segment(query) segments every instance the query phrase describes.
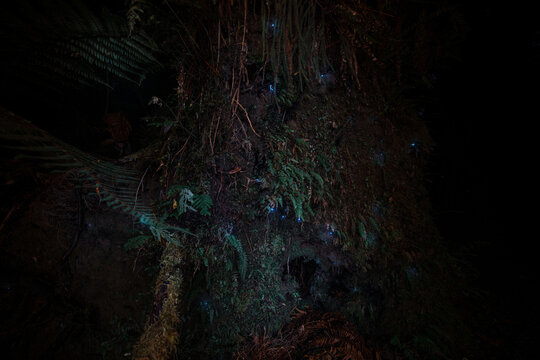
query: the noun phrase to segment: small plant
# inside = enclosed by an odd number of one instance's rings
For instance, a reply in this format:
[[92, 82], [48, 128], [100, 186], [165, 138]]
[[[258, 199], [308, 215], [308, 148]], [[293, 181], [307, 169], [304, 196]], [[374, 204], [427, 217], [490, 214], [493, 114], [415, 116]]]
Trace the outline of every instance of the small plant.
[[[274, 145], [279, 149], [273, 153], [273, 159], [268, 161], [267, 165], [270, 175], [274, 178], [273, 193], [264, 199], [265, 204], [269, 204], [270, 208], [277, 205], [284, 206], [284, 200], [287, 201], [294, 211], [296, 218], [300, 222], [315, 214], [311, 206], [315, 199], [329, 198], [331, 197], [325, 186], [325, 182], [323, 178], [315, 169], [320, 169], [324, 171], [323, 175], [326, 175], [327, 167], [325, 163], [325, 159], [320, 157], [316, 159], [306, 139], [287, 136], [272, 135], [271, 139]], [[289, 134], [294, 135], [292, 130], [285, 126], [285, 134]], [[292, 143], [292, 149], [289, 149], [288, 143]]]
[[172, 208], [174, 212], [166, 212], [165, 217], [173, 216], [176, 219], [189, 210], [196, 212], [204, 216], [210, 216], [210, 209], [212, 205], [212, 200], [209, 194], [204, 193], [200, 194], [193, 193], [193, 191], [188, 187], [181, 185], [174, 185], [169, 188], [168, 195], [168, 200], [161, 204], [167, 208]]
[[243, 249], [241, 241], [238, 238], [231, 234], [226, 233], [224, 236], [227, 241], [236, 251], [238, 255], [238, 268], [240, 272], [241, 278], [243, 281], [245, 278], [247, 267], [247, 259], [246, 254]]

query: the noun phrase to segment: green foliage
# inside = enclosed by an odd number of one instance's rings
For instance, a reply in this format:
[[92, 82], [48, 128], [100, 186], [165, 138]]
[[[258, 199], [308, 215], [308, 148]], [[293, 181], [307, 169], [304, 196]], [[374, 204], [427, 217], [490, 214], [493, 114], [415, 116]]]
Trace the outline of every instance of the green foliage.
[[240, 272], [241, 278], [243, 281], [245, 278], [247, 267], [247, 259], [246, 254], [243, 249], [241, 241], [238, 238], [231, 234], [224, 234], [225, 238], [232, 247], [236, 250], [238, 257], [238, 268]]
[[128, 9], [126, 13], [126, 17], [128, 22], [128, 26], [130, 34], [134, 31], [136, 25], [142, 21], [142, 15], [145, 11], [145, 7], [148, 5], [146, 0], [130, 0]]
[[194, 194], [193, 201], [193, 206], [198, 210], [201, 215], [206, 216], [210, 216], [210, 209], [213, 203], [211, 198], [209, 194]]
[[27, 121], [12, 113], [0, 108], [0, 137], [3, 141], [2, 147], [14, 150], [19, 153], [19, 157], [28, 160], [38, 160], [40, 166], [54, 172], [65, 172], [72, 171], [77, 172], [82, 180], [90, 183], [100, 200], [115, 210], [120, 210], [133, 216], [143, 225], [147, 226], [156, 239], [161, 239], [178, 244], [177, 236], [178, 232], [195, 235], [188, 230], [180, 227], [168, 225], [161, 220], [156, 219], [151, 208], [143, 204], [139, 195], [139, 186], [140, 181], [136, 172], [98, 159], [56, 138]]
[[169, 188], [168, 195], [168, 201], [162, 203], [162, 207], [168, 208], [172, 206], [173, 212], [166, 211], [165, 218], [172, 216], [178, 219], [180, 215], [184, 214], [189, 210], [199, 213], [204, 216], [209, 216], [212, 204], [212, 200], [209, 194], [205, 193], [199, 194], [194, 194], [190, 188], [182, 185], [173, 185]]
[[276, 93], [275, 99], [276, 99], [278, 105], [283, 109], [288, 109], [292, 108], [294, 104], [298, 102], [300, 97], [300, 94], [296, 88], [293, 84], [289, 84], [288, 88], [283, 88], [277, 84], [275, 93]]
[[192, 191], [188, 188], [180, 185], [174, 185], [169, 188], [168, 196], [174, 198], [173, 203], [173, 208], [177, 211], [173, 214], [177, 218], [181, 215], [185, 213], [189, 210], [195, 211], [197, 210], [189, 204], [193, 204], [193, 195]]
[[[140, 84], [147, 75], [161, 66], [154, 56], [157, 51], [157, 47], [153, 40], [142, 32], [131, 33], [124, 18], [116, 16], [104, 9], [99, 15], [81, 0], [73, 1], [56, 0], [31, 4], [25, 1], [20, 4], [21, 14], [6, 12], [1, 19], [2, 33], [16, 33], [18, 37], [9, 37], [0, 50], [5, 63], [2, 70], [17, 74], [23, 77], [37, 77], [53, 87], [57, 85], [75, 87], [81, 85], [93, 85], [99, 83], [110, 87], [109, 75]], [[34, 78], [27, 78], [29, 82]]]
[[[275, 234], [266, 239], [262, 238], [255, 240], [249, 252], [244, 252], [244, 248], [237, 236], [222, 231], [221, 237], [226, 241], [221, 249], [212, 245], [205, 248], [200, 247], [196, 249], [197, 255], [191, 255], [203, 264], [206, 270], [197, 275], [205, 277], [202, 293], [200, 288], [192, 287], [190, 298], [196, 298], [197, 311], [186, 312], [186, 321], [195, 321], [199, 326], [202, 321], [206, 330], [204, 336], [193, 334], [187, 334], [184, 340], [192, 351], [192, 341], [197, 341], [208, 358], [222, 351], [234, 351], [236, 346], [252, 334], [274, 334], [289, 318], [290, 313], [300, 300], [297, 290], [298, 285], [292, 279], [282, 280], [283, 267], [281, 261], [286, 253], [285, 244], [281, 236]], [[247, 272], [242, 280], [241, 269], [244, 260]], [[231, 260], [237, 256], [239, 260], [238, 266], [234, 266]]]
[[[269, 172], [273, 179], [273, 194], [263, 199], [264, 204], [270, 203], [269, 207], [283, 206], [284, 200], [291, 206], [297, 218], [304, 220], [315, 214], [311, 206], [316, 194], [318, 200], [325, 198], [327, 199], [332, 198], [325, 184], [326, 170], [320, 160], [316, 159], [311, 148], [306, 139], [294, 137], [294, 131], [285, 126], [283, 131], [286, 135], [271, 135], [271, 140], [273, 144], [278, 150], [273, 152], [273, 159], [269, 160], [267, 164]], [[322, 172], [322, 176], [317, 171]]]

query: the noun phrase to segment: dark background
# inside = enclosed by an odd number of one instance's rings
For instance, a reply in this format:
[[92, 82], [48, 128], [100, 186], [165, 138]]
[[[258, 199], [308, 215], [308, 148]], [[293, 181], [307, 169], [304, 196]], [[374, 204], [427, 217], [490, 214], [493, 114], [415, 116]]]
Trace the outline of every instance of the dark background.
[[[469, 27], [460, 58], [440, 63], [433, 73], [433, 87], [423, 93], [423, 117], [429, 126], [436, 145], [432, 152], [426, 179], [432, 199], [434, 218], [449, 249], [473, 268], [469, 272], [475, 301], [467, 309], [478, 322], [488, 340], [501, 345], [497, 358], [510, 359], [530, 358], [537, 353], [535, 335], [540, 333], [537, 318], [539, 299], [536, 289], [538, 282], [536, 266], [538, 255], [534, 245], [539, 238], [529, 225], [535, 216], [534, 185], [536, 161], [530, 159], [536, 142], [533, 137], [539, 120], [535, 110], [540, 99], [537, 93], [540, 61], [540, 20], [532, 7], [508, 2], [501, 4], [491, 1], [464, 1], [459, 5]], [[26, 108], [27, 100], [14, 98], [31, 89], [7, 90], [2, 86], [2, 105], [26, 117], [39, 120], [39, 113], [48, 113], [47, 103], [38, 103]], [[100, 96], [90, 92], [73, 96], [88, 96], [88, 104], [102, 103]], [[79, 109], [73, 108], [76, 117], [92, 117]], [[81, 132], [81, 139], [71, 139], [79, 144], [87, 134]], [[144, 100], [140, 101], [139, 107], [144, 108]], [[70, 103], [65, 99], [57, 99], [63, 103]], [[172, 89], [161, 89], [165, 94]]]
[[536, 289], [538, 282], [536, 243], [538, 236], [526, 229], [535, 216], [534, 193], [533, 175], [536, 161], [530, 160], [537, 117], [540, 41], [540, 21], [532, 7], [521, 6], [486, 1], [461, 3], [461, 7], [469, 28], [460, 59], [442, 65], [433, 89], [427, 95], [427, 103], [424, 117], [436, 142], [427, 178], [437, 224], [449, 248], [473, 266], [470, 276], [479, 300], [469, 311], [483, 323], [490, 341], [501, 345], [500, 358], [527, 358], [538, 353], [535, 337], [539, 329], [537, 318], [539, 299]]

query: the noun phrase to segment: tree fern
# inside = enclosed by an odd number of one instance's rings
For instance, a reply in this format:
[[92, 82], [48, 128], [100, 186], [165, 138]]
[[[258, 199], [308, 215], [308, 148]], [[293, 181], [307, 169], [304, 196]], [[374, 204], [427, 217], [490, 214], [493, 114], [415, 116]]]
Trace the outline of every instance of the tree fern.
[[101, 201], [113, 209], [120, 210], [131, 215], [148, 228], [157, 239], [162, 239], [178, 244], [175, 233], [182, 232], [194, 235], [186, 229], [169, 225], [155, 218], [151, 208], [143, 204], [138, 195], [137, 188], [140, 181], [136, 172], [96, 158], [56, 138], [16, 115], [0, 107], [0, 139], [2, 139], [2, 147], [17, 151], [20, 158], [39, 160], [40, 166], [56, 172], [65, 172], [71, 170], [77, 170], [87, 182], [94, 184], [95, 190]]
[[71, 86], [101, 84], [109, 85], [109, 75], [140, 84], [147, 74], [160, 66], [154, 55], [157, 50], [157, 45], [142, 32], [131, 32], [124, 18], [104, 10], [98, 15], [80, 0], [73, 1], [57, 0], [48, 2], [31, 3], [27, 1], [20, 2], [17, 10], [4, 11], [0, 18], [0, 33], [11, 34], [17, 33], [17, 37], [6, 35], [2, 37], [2, 69], [8, 74], [12, 73], [33, 82], [33, 76], [39, 76], [53, 83], [60, 81]]

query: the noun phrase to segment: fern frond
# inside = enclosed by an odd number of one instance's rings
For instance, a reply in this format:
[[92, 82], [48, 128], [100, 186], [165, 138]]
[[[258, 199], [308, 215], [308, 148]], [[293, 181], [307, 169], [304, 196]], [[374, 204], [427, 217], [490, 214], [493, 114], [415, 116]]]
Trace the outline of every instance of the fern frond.
[[210, 214], [210, 209], [213, 203], [211, 198], [209, 194], [196, 194], [193, 199], [193, 206], [198, 210], [201, 215], [205, 216], [209, 216]]
[[[131, 32], [124, 19], [106, 11], [98, 15], [80, 0], [73, 1], [58, 0], [35, 4], [23, 0], [19, 6], [20, 14], [4, 14], [0, 20], [0, 33], [17, 34], [17, 39], [6, 37], [1, 50], [3, 72], [13, 72], [13, 69], [30, 68], [52, 83], [61, 81], [74, 86], [79, 85], [108, 84], [108, 74], [139, 84], [148, 74], [161, 66], [154, 55], [158, 50], [157, 45], [143, 32]], [[28, 72], [19, 70], [14, 74], [24, 78]]]
[[225, 237], [227, 240], [233, 247], [236, 251], [238, 255], [238, 265], [240, 273], [241, 279], [244, 281], [247, 268], [247, 258], [246, 254], [243, 249], [242, 243], [241, 242], [238, 238], [231, 234], [226, 234]]
[[144, 205], [138, 197], [137, 188], [139, 178], [136, 172], [96, 158], [52, 136], [45, 131], [38, 128], [28, 121], [0, 107], [0, 139], [2, 139], [2, 147], [23, 152], [18, 157], [42, 161], [39, 166], [59, 172], [74, 170], [78, 171], [85, 180], [94, 184], [96, 191], [103, 202], [113, 209], [119, 209], [131, 215], [148, 228], [157, 239], [161, 239], [178, 244], [177, 236], [178, 232], [195, 235], [186, 229], [169, 225], [157, 220], [150, 207]]

